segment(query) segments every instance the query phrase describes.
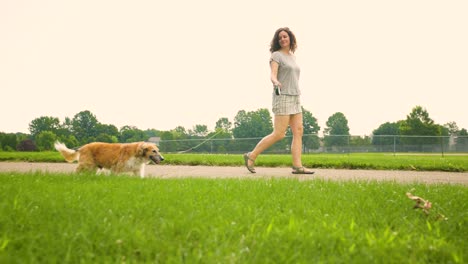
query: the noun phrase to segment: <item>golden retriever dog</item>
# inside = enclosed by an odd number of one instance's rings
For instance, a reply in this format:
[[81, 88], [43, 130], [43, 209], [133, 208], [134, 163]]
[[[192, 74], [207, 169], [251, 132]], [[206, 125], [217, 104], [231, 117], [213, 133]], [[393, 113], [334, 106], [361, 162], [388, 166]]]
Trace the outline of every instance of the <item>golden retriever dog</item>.
[[106, 169], [113, 173], [133, 172], [134, 175], [140, 175], [141, 179], [145, 177], [145, 165], [151, 161], [158, 164], [165, 159], [159, 152], [159, 149], [155, 144], [146, 142], [124, 143], [104, 143], [96, 142], [87, 144], [76, 150], [68, 149], [65, 144], [57, 141], [54, 146], [56, 150], [60, 152], [67, 162], [71, 162], [78, 161], [78, 166], [75, 172], [90, 172], [94, 171], [98, 172], [102, 169]]

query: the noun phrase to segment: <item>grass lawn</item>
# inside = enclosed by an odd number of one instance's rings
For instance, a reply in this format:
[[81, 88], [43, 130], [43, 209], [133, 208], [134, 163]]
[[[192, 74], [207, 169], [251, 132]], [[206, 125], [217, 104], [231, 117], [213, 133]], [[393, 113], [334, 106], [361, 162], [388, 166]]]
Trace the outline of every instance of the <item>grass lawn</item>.
[[[219, 179], [215, 180], [186, 178], [182, 179], [140, 179], [136, 177], [27, 173], [0, 173], [0, 263], [183, 263], [418, 263], [463, 263], [467, 261], [468, 238], [468, 188], [460, 185], [399, 184], [390, 182], [359, 181], [339, 182], [320, 180], [300, 181], [292, 179]], [[409, 191], [430, 201], [434, 204], [428, 217], [422, 211], [413, 209], [413, 202], [404, 195]]]

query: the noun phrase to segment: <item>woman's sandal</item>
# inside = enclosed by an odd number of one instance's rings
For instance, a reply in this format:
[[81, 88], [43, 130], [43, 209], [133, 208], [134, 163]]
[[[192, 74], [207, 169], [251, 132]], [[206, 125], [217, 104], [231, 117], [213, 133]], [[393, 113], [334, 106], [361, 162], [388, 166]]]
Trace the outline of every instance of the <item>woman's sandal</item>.
[[314, 174], [314, 172], [306, 169], [302, 166], [303, 167], [297, 167], [293, 166], [292, 169], [293, 169], [292, 174]]
[[254, 164], [255, 160], [251, 159], [250, 156], [250, 151], [249, 153], [245, 153], [243, 156], [245, 163], [246, 168], [252, 173], [256, 173], [255, 168], [252, 166], [254, 165], [250, 166], [249, 167], [248, 162], [249, 160], [253, 162]]

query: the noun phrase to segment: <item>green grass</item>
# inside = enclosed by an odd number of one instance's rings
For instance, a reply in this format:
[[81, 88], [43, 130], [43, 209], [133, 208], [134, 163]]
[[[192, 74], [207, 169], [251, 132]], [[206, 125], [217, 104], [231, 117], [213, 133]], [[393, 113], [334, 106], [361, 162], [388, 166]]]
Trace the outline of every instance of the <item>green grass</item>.
[[[399, 184], [391, 182], [360, 181], [338, 182], [320, 180], [300, 181], [292, 179], [225, 179], [221, 180], [197, 179], [140, 179], [136, 177], [38, 173], [32, 174], [0, 173], [0, 263], [149, 263], [383, 263], [464, 263], [467, 259], [468, 188], [460, 185]], [[433, 208], [429, 216], [411, 208], [414, 203], [404, 195], [408, 190], [433, 202]], [[448, 220], [440, 219], [443, 214]]]
[[[468, 154], [462, 155], [445, 155], [443, 158], [441, 155], [413, 154], [401, 154], [395, 155], [387, 153], [353, 153], [349, 154], [305, 154], [302, 159], [304, 166], [315, 168], [359, 169], [394, 170], [444, 171], [455, 172], [464, 172], [468, 171]], [[166, 159], [163, 164], [172, 165], [197, 165], [220, 166], [239, 166], [243, 165], [243, 160], [241, 154], [164, 154]], [[40, 162], [65, 162], [58, 152], [0, 152], [0, 161], [17, 161]], [[291, 166], [291, 155], [264, 154], [259, 156], [256, 162], [256, 166], [276, 167]]]
[[[396, 155], [377, 153], [354, 153], [352, 154], [307, 154], [302, 156], [303, 165], [312, 168], [362, 169], [391, 170], [409, 170], [432, 171], [440, 171], [463, 172], [468, 171], [468, 155], [450, 156], [436, 156], [420, 154], [421, 155]], [[212, 154], [166, 154], [166, 159], [165, 164], [192, 165], [217, 165], [221, 166], [232, 165], [243, 165], [243, 159], [238, 155], [226, 154], [228, 155]], [[259, 156], [255, 165], [259, 167], [263, 166], [270, 167], [291, 166], [291, 155], [264, 154]]]
[[6, 152], [0, 151], [0, 161], [16, 161], [39, 162], [64, 162], [64, 160], [62, 156], [57, 152], [43, 151], [45, 152]]

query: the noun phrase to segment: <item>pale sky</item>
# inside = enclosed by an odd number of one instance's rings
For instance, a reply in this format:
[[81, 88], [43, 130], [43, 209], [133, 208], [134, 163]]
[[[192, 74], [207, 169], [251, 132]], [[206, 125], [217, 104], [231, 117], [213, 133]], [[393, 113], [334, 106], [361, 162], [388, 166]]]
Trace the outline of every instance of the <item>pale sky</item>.
[[302, 105], [317, 118], [323, 132], [327, 119], [336, 112], [342, 112], [348, 119], [351, 135], [369, 135], [381, 124], [405, 119], [415, 105], [422, 105], [437, 124], [455, 121], [460, 128], [468, 128], [467, 102], [468, 94], [468, 1], [402, 0], [383, 1], [371, 0], [300, 1], [252, 0], [223, 1], [219, 0], [136, 1], [96, 0], [65, 1], [1, 0], [0, 5], [0, 132], [28, 132], [29, 122], [41, 116], [58, 117], [61, 121], [85, 110], [91, 111], [102, 124], [129, 125], [144, 129], [170, 130], [180, 125], [190, 130], [197, 124], [207, 125], [211, 132], [219, 118], [226, 117], [232, 122], [239, 110], [253, 111], [263, 108], [271, 109], [271, 88], [269, 62], [269, 45], [276, 28], [287, 26], [296, 34], [298, 45], [296, 55], [301, 72]]

